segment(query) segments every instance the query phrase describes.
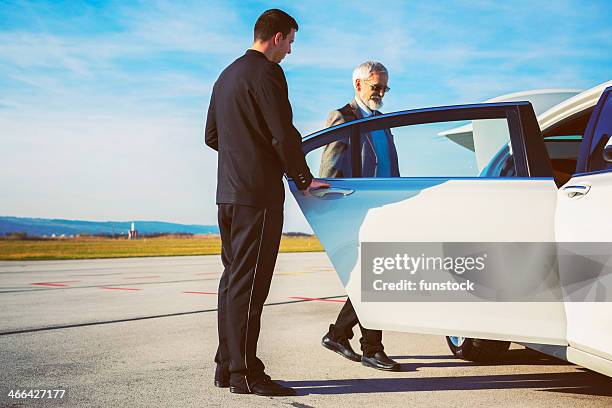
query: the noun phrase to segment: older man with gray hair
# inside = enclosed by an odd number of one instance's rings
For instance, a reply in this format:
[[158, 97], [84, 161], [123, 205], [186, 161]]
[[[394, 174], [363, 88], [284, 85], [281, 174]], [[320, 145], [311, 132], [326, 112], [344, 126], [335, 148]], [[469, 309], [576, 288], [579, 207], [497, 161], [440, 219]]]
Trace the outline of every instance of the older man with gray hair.
[[[338, 315], [335, 324], [331, 324], [328, 333], [322, 338], [322, 345], [350, 360], [360, 362], [365, 366], [388, 371], [400, 371], [400, 365], [385, 354], [382, 342], [382, 331], [364, 328], [360, 323], [349, 298]], [[381, 63], [374, 61], [366, 61], [355, 68], [353, 73], [354, 99], [343, 107], [330, 113], [327, 120], [328, 127], [378, 114], [383, 104], [382, 99], [388, 90], [388, 71]], [[360, 144], [361, 162], [361, 177], [399, 177], [399, 169], [397, 153], [390, 130], [386, 129], [361, 134]], [[334, 141], [326, 146], [322, 156], [319, 178], [343, 178], [354, 177], [351, 171], [349, 139]], [[356, 353], [352, 348], [349, 341], [353, 336], [353, 327], [359, 323], [362, 335], [360, 340], [363, 356]]]
[[[381, 114], [379, 110], [383, 104], [382, 99], [389, 90], [388, 83], [388, 72], [384, 65], [376, 61], [366, 61], [355, 68], [352, 75], [355, 97], [351, 102], [339, 109], [331, 112], [327, 118], [326, 127], [332, 126], [374, 115]], [[361, 135], [360, 147], [361, 157], [361, 177], [399, 177], [399, 170], [397, 153], [391, 132], [387, 129]], [[319, 175], [322, 178], [338, 178], [355, 177], [351, 173], [349, 140], [339, 140], [326, 146], [323, 152]]]

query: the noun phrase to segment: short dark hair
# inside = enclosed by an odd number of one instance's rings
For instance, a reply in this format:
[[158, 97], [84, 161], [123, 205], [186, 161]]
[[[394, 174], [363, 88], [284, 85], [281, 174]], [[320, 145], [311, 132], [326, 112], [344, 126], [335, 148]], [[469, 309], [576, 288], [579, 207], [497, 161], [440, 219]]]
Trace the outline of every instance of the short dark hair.
[[273, 37], [276, 33], [281, 32], [284, 38], [289, 34], [292, 28], [298, 31], [298, 25], [295, 19], [285, 12], [279, 9], [271, 9], [262, 13], [257, 20], [254, 27], [254, 39], [257, 40], [266, 41]]

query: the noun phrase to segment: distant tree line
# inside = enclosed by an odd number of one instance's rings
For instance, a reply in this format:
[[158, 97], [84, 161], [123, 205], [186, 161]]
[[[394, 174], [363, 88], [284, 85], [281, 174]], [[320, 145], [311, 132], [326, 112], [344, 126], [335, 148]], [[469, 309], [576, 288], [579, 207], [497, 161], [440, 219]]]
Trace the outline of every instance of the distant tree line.
[[[92, 234], [88, 233], [74, 234], [55, 234], [55, 236], [50, 236], [49, 234], [41, 235], [30, 235], [26, 232], [11, 232], [0, 236], [0, 240], [52, 240], [63, 239], [86, 238], [126, 239], [127, 239], [126, 234], [120, 233], [109, 234], [107, 233]], [[140, 233], [139, 239], [144, 238], [157, 238], [161, 237], [178, 238], [193, 238], [194, 235], [201, 235], [203, 234], [184, 233], [152, 233], [144, 234]], [[290, 237], [311, 237], [314, 235], [300, 232], [287, 232], [282, 234], [283, 236]], [[219, 234], [204, 234], [215, 236]]]
[[[104, 233], [92, 234], [88, 233], [74, 234], [56, 234], [52, 236], [48, 234], [40, 235], [30, 235], [26, 232], [12, 232], [0, 235], [0, 239], [7, 240], [52, 240], [63, 239], [86, 238], [91, 238], [122, 239], [126, 239], [126, 234], [115, 233], [113, 234]], [[140, 234], [140, 238], [156, 238], [161, 237], [188, 238], [192, 238], [194, 234], [192, 233], [150, 233], [148, 234]]]

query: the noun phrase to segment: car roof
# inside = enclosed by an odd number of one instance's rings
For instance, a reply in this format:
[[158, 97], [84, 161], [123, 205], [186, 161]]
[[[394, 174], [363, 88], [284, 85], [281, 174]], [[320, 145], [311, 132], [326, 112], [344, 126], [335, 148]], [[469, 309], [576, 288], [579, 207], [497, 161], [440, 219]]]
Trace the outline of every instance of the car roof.
[[[570, 89], [545, 89], [524, 91], [502, 95], [496, 97], [488, 100], [485, 102], [514, 101], [526, 100], [532, 103], [540, 128], [542, 131], [559, 122], [594, 106], [605, 88], [612, 85], [612, 81], [607, 81], [586, 90]], [[471, 123], [465, 125], [449, 129], [438, 133], [438, 135], [447, 137], [451, 140], [473, 151], [473, 128]]]
[[[536, 115], [544, 112], [557, 105], [561, 102], [580, 94], [583, 91], [579, 89], [538, 89], [536, 90], [529, 90], [500, 95], [485, 101], [482, 103], [497, 102], [524, 101], [531, 102]], [[466, 138], [470, 138], [473, 131], [472, 123], [452, 128], [438, 133], [439, 136], [445, 136], [458, 143], [463, 145], [461, 139]]]
[[590, 108], [596, 105], [602, 93], [608, 86], [612, 86], [612, 80], [610, 80], [593, 87], [565, 100], [562, 102], [541, 113], [537, 118], [542, 131], [559, 122], [574, 115]]

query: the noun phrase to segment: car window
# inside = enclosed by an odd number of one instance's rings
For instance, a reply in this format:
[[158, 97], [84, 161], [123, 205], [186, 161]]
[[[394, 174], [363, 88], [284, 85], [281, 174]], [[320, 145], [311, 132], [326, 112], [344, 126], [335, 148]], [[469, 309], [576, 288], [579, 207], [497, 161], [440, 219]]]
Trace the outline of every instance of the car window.
[[610, 137], [612, 134], [612, 98], [610, 97], [611, 93], [608, 93], [607, 99], [603, 106], [598, 118], [591, 143], [588, 166], [587, 172], [592, 172], [605, 170], [612, 171], [612, 164], [604, 160], [603, 153], [605, 147], [611, 144]]
[[578, 135], [574, 136], [556, 137], [545, 138], [544, 141], [550, 159], [569, 159], [576, 160], [579, 154], [582, 137], [583, 136]]
[[509, 146], [510, 134], [507, 120], [502, 118], [467, 121], [449, 121], [385, 128], [382, 121], [379, 126], [371, 126], [365, 131], [359, 131], [359, 147], [350, 149], [350, 127], [343, 129], [346, 135], [344, 139], [331, 142], [308, 153], [306, 157], [312, 172], [322, 178], [351, 178], [357, 176], [351, 169], [352, 160], [351, 151], [360, 155], [360, 178], [381, 177], [510, 177], [515, 175], [513, 154]]
[[567, 135], [563, 136], [552, 136], [544, 138], [545, 145], [551, 164], [555, 178], [562, 184], [565, 184], [571, 177], [575, 173], [582, 139], [582, 135]]
[[306, 155], [306, 160], [311, 172], [315, 177], [324, 178], [353, 178], [351, 159], [350, 137], [353, 129], [350, 127], [344, 127], [330, 132], [326, 137], [335, 140], [313, 150]]

